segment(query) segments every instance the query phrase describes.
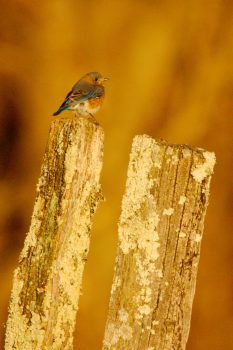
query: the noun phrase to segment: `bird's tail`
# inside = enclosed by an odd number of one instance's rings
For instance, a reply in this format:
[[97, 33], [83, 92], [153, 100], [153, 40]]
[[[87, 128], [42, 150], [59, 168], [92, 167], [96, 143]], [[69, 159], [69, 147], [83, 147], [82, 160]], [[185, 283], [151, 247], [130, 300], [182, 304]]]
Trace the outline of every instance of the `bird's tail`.
[[69, 108], [69, 106], [61, 106], [57, 111], [53, 113], [53, 116], [57, 116], [58, 115]]

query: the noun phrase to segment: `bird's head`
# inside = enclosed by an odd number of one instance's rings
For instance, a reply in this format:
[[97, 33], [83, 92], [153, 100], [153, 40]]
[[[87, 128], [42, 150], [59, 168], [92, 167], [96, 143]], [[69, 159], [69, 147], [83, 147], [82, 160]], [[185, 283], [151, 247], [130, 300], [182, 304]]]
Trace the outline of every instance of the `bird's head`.
[[104, 77], [98, 72], [89, 72], [91, 73], [87, 73], [83, 78], [90, 83], [96, 85], [104, 86], [104, 82], [110, 79], [107, 79], [109, 78]]

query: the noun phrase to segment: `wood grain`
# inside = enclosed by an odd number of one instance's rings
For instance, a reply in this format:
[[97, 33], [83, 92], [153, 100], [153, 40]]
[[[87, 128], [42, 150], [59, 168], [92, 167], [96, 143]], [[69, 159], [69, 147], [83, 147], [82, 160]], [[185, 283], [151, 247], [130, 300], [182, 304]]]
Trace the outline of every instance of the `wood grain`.
[[204, 219], [208, 202], [210, 181], [215, 161], [215, 154], [199, 149], [193, 149], [184, 145], [170, 145], [163, 141], [157, 141], [147, 136], [135, 136], [131, 152], [125, 193], [122, 203], [122, 210], [119, 225], [119, 242], [116, 259], [113, 283], [103, 345], [103, 349], [120, 350], [172, 350], [185, 349], [190, 326], [191, 312], [195, 289], [201, 242], [204, 224]]
[[102, 128], [84, 119], [59, 119], [52, 123], [43, 162], [41, 173], [37, 187], [37, 194], [29, 232], [26, 236], [24, 247], [21, 253], [18, 266], [14, 273], [14, 277], [7, 324], [5, 349], [39, 349], [73, 349], [73, 336], [84, 267], [88, 252], [90, 239], [90, 229], [93, 215], [102, 196], [99, 181], [103, 158], [103, 142], [104, 136]]

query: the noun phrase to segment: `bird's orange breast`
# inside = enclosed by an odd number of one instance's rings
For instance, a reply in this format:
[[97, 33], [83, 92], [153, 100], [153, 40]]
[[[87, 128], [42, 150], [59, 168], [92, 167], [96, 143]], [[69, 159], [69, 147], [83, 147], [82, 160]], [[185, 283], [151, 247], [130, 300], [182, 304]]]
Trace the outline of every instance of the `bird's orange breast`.
[[98, 107], [103, 103], [104, 97], [105, 96], [101, 96], [101, 97], [90, 99], [88, 101], [89, 104], [89, 108], [94, 109]]

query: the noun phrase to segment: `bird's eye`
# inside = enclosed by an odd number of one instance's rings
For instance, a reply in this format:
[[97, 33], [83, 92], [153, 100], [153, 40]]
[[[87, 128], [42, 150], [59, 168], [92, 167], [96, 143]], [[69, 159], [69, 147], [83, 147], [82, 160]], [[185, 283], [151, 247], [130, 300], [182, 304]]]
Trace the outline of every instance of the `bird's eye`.
[[98, 77], [96, 77], [95, 79], [96, 83], [98, 81]]

